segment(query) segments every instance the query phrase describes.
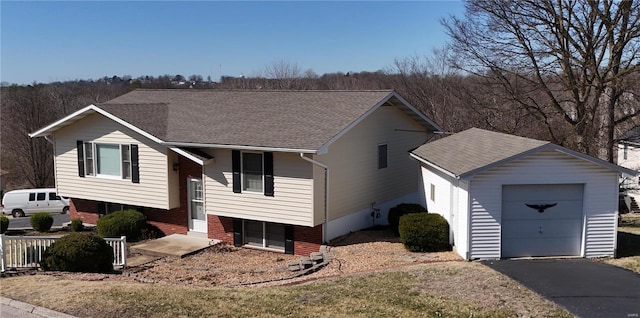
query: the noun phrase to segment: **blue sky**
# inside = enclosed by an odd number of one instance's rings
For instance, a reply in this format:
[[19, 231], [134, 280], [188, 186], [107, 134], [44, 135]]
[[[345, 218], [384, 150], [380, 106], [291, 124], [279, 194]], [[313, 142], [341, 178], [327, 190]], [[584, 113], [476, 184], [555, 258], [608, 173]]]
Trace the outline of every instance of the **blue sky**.
[[0, 3], [0, 80], [12, 83], [26, 84], [34, 82], [42, 83], [80, 79], [96, 79], [104, 76], [181, 74], [185, 76], [197, 74], [217, 80], [220, 75], [256, 75], [268, 65], [281, 61], [297, 64], [302, 70], [311, 69], [317, 73], [374, 71], [393, 66], [394, 59], [429, 54], [433, 48], [443, 46], [448, 39], [438, 20], [451, 14], [462, 15], [464, 7], [460, 1], [359, 2], [224, 2], [210, 1], [188, 2], [117, 1], [113, 2], [79, 1], [56, 2], [4, 1]]

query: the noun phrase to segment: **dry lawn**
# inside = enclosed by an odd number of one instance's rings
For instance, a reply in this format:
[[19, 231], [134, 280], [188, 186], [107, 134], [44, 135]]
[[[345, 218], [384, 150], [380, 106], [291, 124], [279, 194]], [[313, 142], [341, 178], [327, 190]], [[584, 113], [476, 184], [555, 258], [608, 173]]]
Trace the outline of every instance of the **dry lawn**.
[[[40, 273], [0, 279], [0, 295], [83, 317], [202, 317], [206, 316], [229, 317], [274, 317], [289, 316], [320, 317], [572, 317], [567, 312], [505, 276], [475, 262], [464, 262], [453, 252], [431, 253], [409, 253], [385, 228], [354, 233], [332, 242], [331, 252], [336, 256], [333, 262], [315, 273], [301, 277], [282, 280], [292, 274], [282, 269], [288, 261], [299, 259], [295, 256], [222, 246], [215, 247], [183, 259], [164, 259], [117, 274]], [[260, 283], [249, 285], [257, 288], [233, 287], [245, 283]]]
[[613, 259], [608, 259], [604, 262], [614, 265], [626, 268], [640, 274], [640, 213], [630, 213], [628, 214], [622, 215], [622, 222], [618, 229], [618, 250], [617, 257]]

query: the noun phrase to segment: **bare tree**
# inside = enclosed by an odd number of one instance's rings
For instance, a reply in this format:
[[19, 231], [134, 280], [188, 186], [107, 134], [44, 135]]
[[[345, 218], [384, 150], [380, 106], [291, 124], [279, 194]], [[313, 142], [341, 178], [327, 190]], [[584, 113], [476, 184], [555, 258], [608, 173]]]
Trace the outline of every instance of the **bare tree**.
[[640, 9], [637, 1], [536, 0], [509, 1], [493, 0], [467, 0], [466, 5], [466, 14], [464, 18], [451, 17], [442, 21], [453, 41], [453, 47], [458, 56], [456, 67], [483, 78], [491, 85], [499, 85], [513, 102], [513, 106], [522, 109], [546, 128], [549, 138], [555, 142], [562, 142], [562, 137], [557, 135], [559, 122], [553, 119], [559, 117], [572, 128], [573, 146], [578, 150], [613, 162], [613, 147], [615, 127], [631, 120], [639, 114], [638, 109], [630, 113], [622, 111], [623, 96], [631, 89], [632, 83], [630, 76], [638, 71], [640, 36]]

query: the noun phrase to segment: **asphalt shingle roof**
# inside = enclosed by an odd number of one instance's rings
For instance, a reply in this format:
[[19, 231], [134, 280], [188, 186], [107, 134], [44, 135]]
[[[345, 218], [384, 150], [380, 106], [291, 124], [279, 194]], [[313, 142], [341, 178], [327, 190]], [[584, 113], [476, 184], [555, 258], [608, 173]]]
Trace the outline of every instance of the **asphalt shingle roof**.
[[413, 151], [413, 154], [437, 166], [458, 176], [465, 174], [548, 144], [550, 142], [489, 131], [477, 128], [472, 128], [423, 145]]
[[374, 91], [267, 91], [213, 90], [142, 90], [134, 91], [96, 106], [166, 142], [249, 146], [316, 150], [333, 137], [392, 93], [392, 90]]

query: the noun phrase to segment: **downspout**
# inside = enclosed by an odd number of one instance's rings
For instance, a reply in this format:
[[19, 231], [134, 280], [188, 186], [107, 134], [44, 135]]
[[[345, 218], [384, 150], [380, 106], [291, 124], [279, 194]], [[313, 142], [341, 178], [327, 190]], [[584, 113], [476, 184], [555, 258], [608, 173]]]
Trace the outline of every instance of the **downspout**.
[[325, 165], [319, 162], [305, 156], [304, 153], [300, 153], [300, 157], [304, 160], [307, 161], [324, 169], [324, 211], [323, 234], [323, 242], [327, 241], [328, 214], [328, 166]]
[[45, 138], [44, 139], [50, 143], [50, 144], [55, 145], [53, 140], [50, 139], [48, 135], [47, 135], [43, 137]]

